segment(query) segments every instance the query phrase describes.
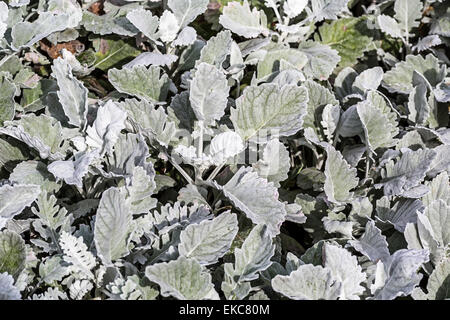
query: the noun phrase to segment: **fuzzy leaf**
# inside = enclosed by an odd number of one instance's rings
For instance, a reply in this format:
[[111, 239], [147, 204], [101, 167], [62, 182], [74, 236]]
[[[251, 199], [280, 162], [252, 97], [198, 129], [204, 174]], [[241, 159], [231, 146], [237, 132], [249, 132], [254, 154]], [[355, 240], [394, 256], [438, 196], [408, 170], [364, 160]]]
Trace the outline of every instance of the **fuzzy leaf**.
[[230, 248], [232, 242], [238, 231], [238, 224], [236, 215], [228, 212], [221, 214], [212, 220], [205, 220], [198, 224], [189, 225], [186, 229], [181, 232], [180, 237], [181, 242], [178, 248], [181, 256], [185, 256], [187, 258], [193, 258], [203, 265], [208, 265], [216, 263]]
[[161, 69], [155, 66], [151, 66], [148, 68], [139, 65], [131, 68], [127, 68], [119, 70], [114, 68], [108, 71], [108, 78], [111, 83], [119, 92], [129, 94], [150, 102], [164, 101], [168, 92], [169, 83], [168, 76], [164, 73], [161, 77]]
[[349, 166], [348, 164], [343, 158], [340, 152], [331, 147], [327, 147], [327, 154], [328, 156], [325, 167], [325, 173], [326, 177], [325, 181], [324, 190], [329, 200], [337, 203], [350, 201], [354, 194], [350, 190], [356, 187], [359, 181], [356, 175], [356, 169]]
[[291, 299], [300, 300], [336, 300], [339, 296], [341, 289], [341, 283], [334, 278], [330, 270], [321, 266], [314, 266], [311, 264], [306, 264], [298, 267], [298, 269], [292, 272], [288, 276], [278, 275], [273, 278], [271, 282], [273, 289], [278, 292]]
[[255, 224], [263, 224], [267, 225], [268, 233], [273, 236], [278, 235], [280, 226], [285, 219], [286, 213], [284, 205], [278, 199], [278, 194], [277, 190], [272, 183], [268, 183], [266, 179], [260, 178], [257, 173], [253, 171], [251, 167], [242, 167], [228, 182], [225, 186], [216, 185], [219, 189], [223, 190], [224, 194], [234, 203], [236, 207], [243, 211]]
[[265, 27], [262, 20], [266, 18], [263, 12], [259, 11], [254, 7], [252, 11], [249, 5], [248, 0], [244, 0], [243, 4], [234, 1], [228, 3], [226, 7], [223, 8], [223, 13], [220, 17], [220, 24], [226, 28], [237, 34], [246, 38], [255, 38], [262, 33], [265, 33], [267, 29]]
[[248, 140], [257, 135], [261, 130], [264, 135], [270, 134], [273, 139], [282, 136], [289, 136], [294, 134], [302, 128], [303, 120], [302, 120], [306, 113], [306, 107], [308, 100], [308, 92], [304, 87], [300, 87], [293, 85], [288, 85], [281, 87], [275, 84], [264, 84], [259, 86], [250, 86], [245, 89], [242, 96], [236, 100], [236, 108], [231, 110], [231, 119], [236, 130], [244, 140]]
[[161, 289], [161, 295], [165, 297], [172, 296], [180, 300], [218, 299], [218, 295], [211, 281], [211, 275], [203, 269], [203, 267], [194, 259], [188, 259], [184, 257], [179, 257], [178, 259], [165, 263], [156, 264], [146, 267], [145, 272], [146, 277], [151, 281], [157, 283]]
[[110, 188], [103, 193], [97, 212], [95, 225], [94, 236], [95, 245], [97, 249], [97, 253], [102, 260], [104, 264], [109, 265], [114, 261], [129, 253], [128, 252], [128, 245], [132, 216], [130, 208], [130, 202], [126, 200], [123, 192], [116, 188]]

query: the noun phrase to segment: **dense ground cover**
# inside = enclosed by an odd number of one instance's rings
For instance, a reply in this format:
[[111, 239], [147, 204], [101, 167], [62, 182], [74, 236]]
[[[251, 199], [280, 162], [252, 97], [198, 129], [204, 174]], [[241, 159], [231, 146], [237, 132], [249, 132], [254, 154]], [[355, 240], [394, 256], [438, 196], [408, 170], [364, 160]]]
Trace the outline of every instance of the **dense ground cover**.
[[0, 1], [0, 299], [450, 299], [450, 186], [449, 75], [450, 1], [390, 0], [259, 0], [253, 1], [197, 0], [139, 1], [12, 0]]

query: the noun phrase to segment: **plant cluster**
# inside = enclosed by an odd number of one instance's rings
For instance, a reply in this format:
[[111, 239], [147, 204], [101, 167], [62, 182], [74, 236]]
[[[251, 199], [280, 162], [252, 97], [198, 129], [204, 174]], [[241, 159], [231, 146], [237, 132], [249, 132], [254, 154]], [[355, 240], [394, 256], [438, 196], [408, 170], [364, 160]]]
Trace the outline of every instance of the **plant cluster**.
[[450, 299], [450, 144], [449, 115], [450, 89], [450, 1], [441, 0], [152, 0], [0, 0], [0, 299], [229, 299], [341, 299]]

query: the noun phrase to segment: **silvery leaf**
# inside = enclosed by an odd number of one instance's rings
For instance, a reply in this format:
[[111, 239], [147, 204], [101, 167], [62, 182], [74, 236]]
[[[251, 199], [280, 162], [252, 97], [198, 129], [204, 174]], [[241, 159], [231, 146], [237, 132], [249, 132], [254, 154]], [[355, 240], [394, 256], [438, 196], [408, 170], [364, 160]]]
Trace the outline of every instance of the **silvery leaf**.
[[215, 290], [211, 280], [211, 275], [194, 259], [188, 259], [184, 257], [180, 257], [176, 260], [174, 260], [167, 263], [160, 263], [145, 267], [145, 276], [151, 281], [159, 285], [161, 291], [161, 295], [165, 297], [172, 296], [180, 300], [195, 300], [212, 299], [216, 300], [219, 298], [217, 293]]
[[177, 20], [176, 16], [171, 12], [167, 10], [165, 10], [160, 18], [159, 22], [159, 26], [158, 37], [164, 42], [172, 42], [176, 37], [180, 28], [179, 22]]
[[286, 180], [288, 177], [288, 173], [290, 169], [290, 159], [289, 152], [285, 146], [277, 139], [273, 139], [267, 143], [264, 149], [263, 153], [262, 158], [252, 165], [260, 177], [265, 178], [270, 182], [273, 182], [276, 187], [280, 187], [280, 182]]
[[141, 32], [148, 38], [153, 41], [157, 43], [158, 34], [157, 36], [157, 31], [159, 24], [159, 17], [152, 15], [151, 11], [140, 8], [127, 13], [126, 18]]
[[120, 131], [125, 128], [126, 112], [122, 110], [110, 99], [106, 104], [98, 108], [97, 112], [97, 116], [92, 126], [89, 126], [86, 130], [87, 135], [86, 140], [87, 145], [91, 146], [92, 148], [99, 149], [101, 155], [112, 152], [114, 145], [117, 141]]
[[114, 68], [108, 70], [108, 78], [111, 83], [119, 92], [129, 94], [150, 102], [164, 101], [167, 95], [169, 87], [169, 80], [166, 74], [161, 75], [161, 69], [156, 66], [151, 66], [147, 68], [143, 66], [137, 65], [130, 68], [126, 68], [119, 70]]
[[224, 194], [233, 202], [235, 206], [241, 210], [256, 224], [265, 224], [270, 235], [274, 236], [278, 234], [280, 226], [285, 219], [286, 213], [284, 205], [278, 199], [278, 194], [277, 190], [272, 183], [267, 182], [267, 180], [259, 177], [257, 173], [250, 167], [241, 167], [235, 174], [224, 186], [215, 185], [220, 189], [223, 190]]
[[252, 230], [245, 240], [241, 248], [235, 248], [235, 262], [233, 271], [233, 275], [237, 282], [241, 282], [254, 280], [258, 278], [258, 272], [264, 271], [266, 269], [273, 263], [270, 260], [274, 254], [275, 246], [272, 242], [272, 237], [268, 231], [267, 227], [264, 225], [257, 225]]
[[303, 70], [308, 77], [312, 77], [319, 80], [327, 80], [337, 66], [341, 59], [339, 55], [337, 50], [331, 49], [331, 47], [327, 45], [321, 44], [310, 40], [300, 43], [299, 48], [308, 57], [308, 61]]
[[335, 278], [333, 276], [330, 270], [321, 266], [314, 266], [311, 264], [306, 264], [298, 267], [298, 269], [292, 272], [288, 276], [278, 275], [272, 279], [271, 283], [274, 290], [291, 299], [300, 300], [337, 300], [341, 291], [341, 283]]
[[229, 159], [235, 156], [244, 150], [244, 145], [241, 137], [236, 133], [232, 131], [226, 131], [228, 132], [221, 133], [215, 136], [212, 140], [209, 147], [209, 153], [216, 163], [221, 164], [225, 162]]
[[20, 300], [21, 298], [20, 290], [15, 286], [14, 285], [14, 281], [13, 277], [6, 272], [0, 274], [0, 300]]
[[6, 185], [0, 186], [0, 218], [12, 218], [23, 211], [23, 209], [31, 205], [37, 198], [41, 191], [40, 186], [36, 185], [24, 185], [20, 184], [12, 185], [4, 184]]
[[245, 89], [242, 96], [236, 100], [236, 108], [231, 108], [231, 120], [237, 132], [245, 140], [255, 137], [258, 133], [269, 134], [274, 138], [293, 135], [302, 128], [303, 120], [306, 113], [306, 107], [308, 100], [308, 92], [304, 87], [300, 87], [293, 85], [286, 85], [280, 88], [277, 84], [263, 84], [259, 86], [250, 86]]
[[222, 72], [212, 65], [201, 63], [197, 68], [190, 86], [190, 100], [191, 106], [199, 121], [204, 121], [208, 124], [220, 119], [224, 115], [224, 111], [226, 107], [229, 89], [225, 75]]
[[169, 0], [167, 4], [174, 14], [177, 19], [179, 24], [181, 28], [185, 27], [193, 21], [194, 21], [197, 16], [205, 12], [207, 8], [209, 1], [207, 0]]
[[54, 60], [52, 68], [53, 74], [59, 86], [58, 95], [59, 100], [64, 110], [65, 115], [69, 118], [69, 124], [79, 127], [83, 127], [86, 122], [86, 117], [88, 109], [88, 100], [87, 102], [88, 91], [80, 81], [72, 75], [72, 68], [65, 59], [57, 58], [59, 59]]
[[193, 44], [197, 37], [197, 33], [195, 29], [191, 27], [184, 27], [180, 33], [179, 33], [177, 38], [173, 43], [174, 46], [187, 46]]
[[116, 260], [129, 253], [128, 248], [131, 220], [132, 218], [130, 207], [130, 201], [125, 199], [125, 194], [119, 188], [111, 188], [103, 192], [97, 211], [94, 234], [94, 240], [98, 255], [105, 265], [109, 265]]
[[364, 234], [357, 240], [350, 240], [349, 244], [357, 250], [369, 258], [372, 262], [376, 262], [380, 260], [385, 261], [390, 255], [388, 248], [388, 244], [386, 240], [386, 237], [382, 235], [381, 230], [376, 227], [374, 221], [368, 221], [366, 225]]
[[399, 296], [405, 296], [411, 294], [415, 286], [419, 283], [422, 278], [422, 275], [417, 273], [418, 269], [425, 263], [428, 261], [428, 254], [427, 250], [410, 250], [402, 249], [395, 252], [384, 265], [384, 267], [386, 278], [382, 287], [375, 292], [374, 299], [379, 300], [392, 300]]
[[389, 161], [381, 172], [382, 177], [383, 179], [379, 185], [384, 187], [384, 194], [388, 196], [401, 194], [405, 191], [417, 186], [424, 178], [431, 165], [432, 161], [436, 156], [436, 151], [429, 149], [422, 149], [415, 151], [409, 151], [403, 154], [401, 158], [396, 163], [392, 160]]
[[174, 55], [168, 54], [163, 54], [151, 52], [144, 52], [128, 63], [123, 66], [125, 68], [131, 68], [135, 66], [147, 66], [151, 65], [156, 66], [169, 66], [176, 61], [177, 61], [178, 57]]
[[359, 296], [364, 292], [364, 288], [359, 284], [366, 280], [366, 275], [358, 264], [356, 257], [351, 255], [349, 251], [339, 247], [325, 243], [324, 248], [324, 266], [330, 269], [333, 277], [339, 281], [342, 285], [341, 291], [339, 297], [346, 300], [359, 300]]
[[235, 1], [229, 2], [223, 9], [223, 14], [221, 15], [219, 20], [221, 25], [237, 34], [246, 38], [255, 38], [262, 33], [266, 33], [267, 30], [263, 22], [266, 18], [263, 12], [256, 9], [251, 10], [248, 0], [244, 0], [243, 4]]
[[180, 243], [178, 248], [180, 255], [189, 258], [193, 258], [203, 265], [208, 265], [216, 263], [230, 248], [233, 240], [238, 232], [238, 223], [236, 215], [229, 212], [225, 212], [212, 220], [205, 220], [197, 224], [190, 225], [180, 233]]
[[353, 197], [353, 193], [349, 191], [358, 185], [359, 180], [356, 175], [356, 169], [349, 166], [347, 162], [343, 159], [342, 154], [338, 151], [331, 147], [327, 147], [327, 158], [325, 168], [325, 173], [326, 177], [325, 182], [324, 189], [329, 201], [340, 203], [349, 201]]
[[317, 22], [327, 19], [329, 20], [333, 20], [337, 19], [337, 15], [346, 10], [349, 0], [311, 0], [311, 7], [314, 18]]
[[58, 179], [63, 179], [65, 183], [71, 185], [75, 185], [81, 188], [82, 186], [82, 179], [88, 171], [88, 167], [93, 160], [98, 157], [98, 151], [93, 151], [91, 152], [82, 152], [75, 155], [73, 160], [61, 161], [55, 161], [48, 165], [47, 169]]
[[222, 65], [226, 58], [230, 54], [232, 43], [231, 31], [225, 30], [219, 33], [215, 36], [210, 38], [206, 44], [201, 50], [200, 54], [200, 58], [196, 62], [196, 66], [202, 63], [206, 63], [214, 66], [219, 69], [221, 69]]

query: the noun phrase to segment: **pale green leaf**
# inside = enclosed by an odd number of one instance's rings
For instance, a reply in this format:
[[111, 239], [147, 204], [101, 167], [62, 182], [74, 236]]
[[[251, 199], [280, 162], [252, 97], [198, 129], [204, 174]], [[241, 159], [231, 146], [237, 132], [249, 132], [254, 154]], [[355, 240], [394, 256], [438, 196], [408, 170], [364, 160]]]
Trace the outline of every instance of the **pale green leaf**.
[[26, 254], [25, 242], [20, 235], [12, 231], [6, 230], [0, 232], [0, 273], [6, 272], [11, 275], [16, 279], [25, 268]]
[[166, 74], [161, 75], [161, 68], [154, 66], [147, 68], [143, 66], [133, 66], [135, 67], [118, 70], [119, 69], [110, 69], [108, 72], [108, 78], [111, 83], [119, 92], [129, 94], [150, 102], [164, 101], [168, 93], [169, 85], [169, 80]]

